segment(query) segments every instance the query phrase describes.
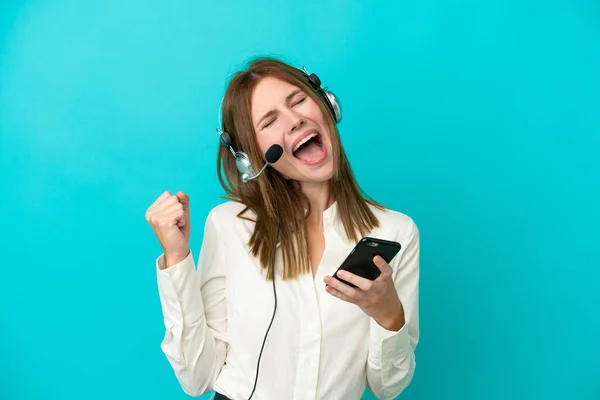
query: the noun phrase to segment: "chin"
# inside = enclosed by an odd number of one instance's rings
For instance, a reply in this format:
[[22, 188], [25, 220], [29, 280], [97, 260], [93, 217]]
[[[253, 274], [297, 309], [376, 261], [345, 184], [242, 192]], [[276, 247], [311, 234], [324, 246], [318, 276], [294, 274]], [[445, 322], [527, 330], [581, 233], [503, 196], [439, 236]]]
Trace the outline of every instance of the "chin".
[[331, 180], [334, 174], [333, 162], [331, 160], [330, 162], [317, 168], [310, 168], [310, 166], [308, 170], [301, 171], [303, 177], [297, 180], [313, 183], [322, 183], [327, 182]]

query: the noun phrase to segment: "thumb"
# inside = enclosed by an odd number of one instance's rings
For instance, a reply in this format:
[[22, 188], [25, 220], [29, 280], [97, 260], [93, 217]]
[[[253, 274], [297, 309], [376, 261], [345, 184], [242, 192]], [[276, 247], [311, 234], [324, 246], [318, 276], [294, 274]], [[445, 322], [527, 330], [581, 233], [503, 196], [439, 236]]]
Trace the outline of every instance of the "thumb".
[[189, 205], [190, 199], [189, 201], [189, 196], [182, 192], [178, 192], [176, 195], [180, 202], [183, 206], [185, 210], [189, 210]]

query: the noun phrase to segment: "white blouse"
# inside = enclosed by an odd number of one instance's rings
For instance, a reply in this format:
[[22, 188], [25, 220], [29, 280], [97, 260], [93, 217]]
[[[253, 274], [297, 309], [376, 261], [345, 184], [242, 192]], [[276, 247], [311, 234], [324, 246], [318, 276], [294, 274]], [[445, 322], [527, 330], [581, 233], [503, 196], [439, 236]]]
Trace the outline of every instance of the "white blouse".
[[[280, 399], [318, 399], [347, 400], [360, 399], [367, 387], [379, 399], [393, 399], [408, 385], [415, 371], [415, 350], [419, 337], [418, 317], [419, 235], [416, 225], [410, 217], [392, 210], [382, 211], [372, 208], [382, 224], [367, 236], [397, 241], [403, 246], [391, 263], [395, 285], [405, 311], [405, 325], [397, 332], [385, 330], [355, 305], [343, 301], [325, 292], [324, 276], [333, 274], [356, 244], [347, 240], [335, 203], [324, 212], [325, 249], [315, 277], [310, 272], [296, 280], [283, 281], [281, 252], [276, 259], [277, 311], [263, 351], [257, 385], [253, 400]], [[197, 269], [191, 252], [185, 260], [164, 270], [162, 254], [156, 261], [159, 293], [166, 331], [161, 346], [183, 390], [191, 396], [198, 396], [214, 390], [234, 400], [248, 399], [253, 388], [260, 349], [273, 312], [274, 300], [272, 282], [264, 279], [258, 262], [250, 253], [247, 243], [254, 224], [235, 216], [244, 207], [239, 203], [227, 202], [212, 209], [207, 218]]]

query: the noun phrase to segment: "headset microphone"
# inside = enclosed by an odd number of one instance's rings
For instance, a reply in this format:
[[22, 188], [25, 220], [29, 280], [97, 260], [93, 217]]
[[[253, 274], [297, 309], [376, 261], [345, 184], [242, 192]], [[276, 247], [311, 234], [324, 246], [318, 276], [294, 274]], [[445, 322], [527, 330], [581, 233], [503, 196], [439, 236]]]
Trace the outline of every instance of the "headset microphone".
[[266, 163], [258, 173], [252, 176], [244, 175], [241, 177], [244, 182], [257, 178], [265, 169], [269, 164], [273, 164], [277, 162], [281, 157], [283, 153], [283, 150], [281, 146], [277, 144], [275, 144], [270, 147], [265, 154]]
[[266, 161], [270, 164], [274, 164], [275, 163], [279, 160], [283, 153], [283, 150], [281, 146], [277, 144], [274, 144], [269, 148], [265, 154]]

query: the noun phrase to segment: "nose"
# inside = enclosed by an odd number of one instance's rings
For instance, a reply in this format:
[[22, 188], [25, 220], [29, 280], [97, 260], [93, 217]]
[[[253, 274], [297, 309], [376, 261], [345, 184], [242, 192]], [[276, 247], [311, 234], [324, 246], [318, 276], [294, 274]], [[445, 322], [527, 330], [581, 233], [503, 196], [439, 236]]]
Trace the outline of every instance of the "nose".
[[288, 132], [291, 134], [292, 133], [293, 133], [299, 129], [305, 124], [305, 120], [302, 116], [295, 113], [291, 113], [290, 116], [290, 128]]

